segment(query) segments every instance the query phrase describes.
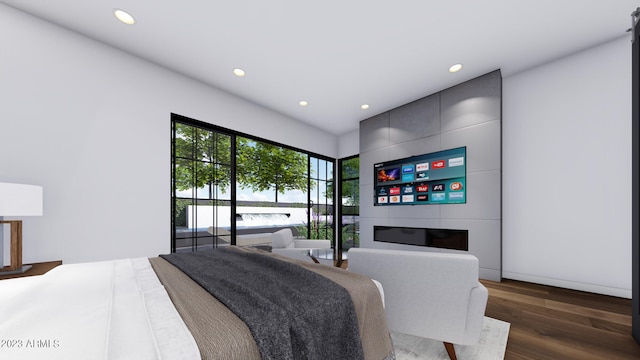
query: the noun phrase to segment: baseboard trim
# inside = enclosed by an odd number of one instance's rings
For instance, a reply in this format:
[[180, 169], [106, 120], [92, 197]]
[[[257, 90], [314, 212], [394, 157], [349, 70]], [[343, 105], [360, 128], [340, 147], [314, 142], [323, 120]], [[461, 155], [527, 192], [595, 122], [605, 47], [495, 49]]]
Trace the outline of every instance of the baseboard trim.
[[503, 278], [540, 284], [588, 292], [630, 299], [632, 298], [632, 289], [624, 289], [584, 283], [544, 277], [531, 275], [508, 272], [503, 271], [502, 276]]

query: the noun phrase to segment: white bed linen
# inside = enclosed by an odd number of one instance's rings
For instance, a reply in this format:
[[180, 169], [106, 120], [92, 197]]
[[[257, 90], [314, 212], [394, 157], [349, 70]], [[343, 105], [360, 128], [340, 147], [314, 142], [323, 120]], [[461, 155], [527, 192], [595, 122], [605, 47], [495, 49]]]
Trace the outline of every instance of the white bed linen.
[[196, 343], [174, 307], [146, 258], [140, 258], [58, 266], [44, 275], [0, 281], [0, 359], [182, 359], [201, 359]]

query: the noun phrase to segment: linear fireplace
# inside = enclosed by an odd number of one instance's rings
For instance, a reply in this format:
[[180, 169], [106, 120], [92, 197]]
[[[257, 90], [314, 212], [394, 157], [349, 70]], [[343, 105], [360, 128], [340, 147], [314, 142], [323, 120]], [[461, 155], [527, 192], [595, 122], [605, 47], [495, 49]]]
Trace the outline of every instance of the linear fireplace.
[[468, 251], [468, 230], [440, 229], [430, 228], [397, 227], [381, 226], [374, 226], [374, 241], [386, 242], [411, 245], [440, 248]]

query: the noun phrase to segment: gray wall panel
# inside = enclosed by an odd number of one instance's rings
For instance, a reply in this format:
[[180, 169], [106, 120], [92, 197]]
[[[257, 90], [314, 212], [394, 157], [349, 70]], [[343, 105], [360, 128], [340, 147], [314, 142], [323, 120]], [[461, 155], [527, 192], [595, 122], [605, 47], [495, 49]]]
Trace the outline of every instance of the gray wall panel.
[[458, 204], [440, 205], [441, 209], [441, 217], [444, 219], [472, 219], [497, 220], [501, 218], [501, 172], [496, 170], [482, 172], [467, 173], [466, 181], [467, 193], [467, 204]]
[[502, 279], [502, 270], [485, 269], [485, 268], [480, 267], [479, 272], [479, 278], [493, 281], [500, 282]]
[[472, 172], [501, 169], [501, 123], [498, 119], [484, 123], [456, 130], [448, 131], [441, 134], [441, 145], [442, 149], [456, 148], [462, 146], [467, 146], [467, 172]]
[[501, 76], [499, 71], [495, 71], [445, 90], [441, 94], [441, 130], [445, 131], [457, 129], [501, 118]]
[[389, 151], [389, 160], [413, 156], [438, 151], [442, 149], [441, 144], [441, 134], [435, 135], [398, 144], [393, 144], [388, 147]]
[[395, 144], [402, 143], [410, 140], [422, 138], [440, 133], [440, 98], [439, 94], [434, 94], [399, 107], [389, 111], [390, 117], [390, 143]]
[[479, 257], [480, 267], [491, 269], [500, 270], [501, 266], [501, 253], [493, 250], [500, 247], [501, 231], [501, 220], [465, 220], [443, 219], [441, 223], [442, 228], [453, 229], [465, 229], [469, 230], [469, 236], [475, 240], [469, 243], [469, 252]]
[[390, 226], [390, 218], [361, 218], [360, 223], [360, 247], [367, 248], [388, 248], [390, 244], [381, 242], [373, 242], [373, 228], [375, 225], [382, 226]]
[[389, 136], [389, 113], [387, 112], [375, 116], [366, 120], [366, 121], [361, 122], [359, 131], [360, 139], [360, 153], [372, 150], [383, 148], [390, 145]]
[[441, 207], [444, 205], [431, 205], [427, 206], [423, 205], [412, 205], [408, 206], [404, 205], [398, 206], [377, 206], [380, 207], [386, 207], [390, 208], [389, 215], [390, 218], [401, 220], [404, 219], [420, 219], [424, 221], [426, 219], [439, 219], [441, 215]]
[[[360, 191], [360, 243], [362, 247], [367, 247], [421, 251], [456, 252], [460, 251], [396, 244], [373, 242], [373, 225], [467, 229], [469, 233], [469, 253], [478, 257], [481, 265], [481, 278], [499, 281], [501, 276], [501, 123], [501, 97], [502, 79], [498, 70], [360, 122]], [[446, 205], [373, 206], [373, 167], [375, 163], [453, 148], [467, 146], [467, 203]]]

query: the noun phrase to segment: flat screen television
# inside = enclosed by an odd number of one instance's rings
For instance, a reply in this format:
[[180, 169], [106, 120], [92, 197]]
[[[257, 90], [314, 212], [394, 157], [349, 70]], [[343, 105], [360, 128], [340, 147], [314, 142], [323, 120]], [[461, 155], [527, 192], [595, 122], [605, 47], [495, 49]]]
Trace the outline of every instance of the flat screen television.
[[461, 204], [466, 203], [466, 147], [461, 147], [384, 162], [376, 163], [374, 167], [374, 206], [380, 206], [444, 204]]

